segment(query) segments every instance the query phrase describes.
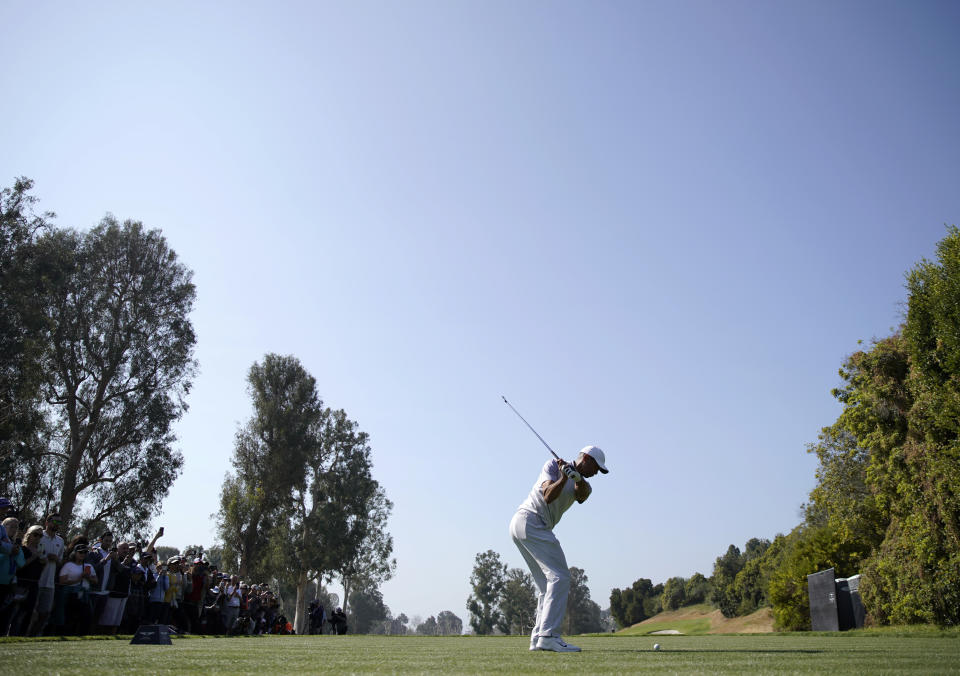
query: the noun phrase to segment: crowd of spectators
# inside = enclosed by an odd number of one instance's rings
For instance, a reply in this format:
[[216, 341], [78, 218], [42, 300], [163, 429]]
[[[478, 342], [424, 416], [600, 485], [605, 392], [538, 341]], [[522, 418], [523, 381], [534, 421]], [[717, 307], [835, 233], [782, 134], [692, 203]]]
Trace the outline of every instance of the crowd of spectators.
[[[200, 553], [186, 553], [158, 561], [156, 543], [163, 534], [162, 527], [150, 543], [114, 542], [113, 533], [104, 530], [92, 544], [86, 536], [73, 537], [68, 544], [58, 533], [63, 523], [59, 514], [50, 513], [42, 524], [22, 529], [18, 518], [7, 515], [14, 509], [9, 500], [0, 496], [0, 636], [132, 634], [143, 624], [165, 624], [178, 633], [211, 634], [294, 634], [293, 627], [283, 613], [278, 596], [265, 584], [252, 584], [217, 569]], [[324, 624], [329, 622], [331, 633], [346, 633], [346, 622], [339, 608], [327, 618], [322, 604], [315, 600], [310, 607], [309, 633], [323, 633]]]

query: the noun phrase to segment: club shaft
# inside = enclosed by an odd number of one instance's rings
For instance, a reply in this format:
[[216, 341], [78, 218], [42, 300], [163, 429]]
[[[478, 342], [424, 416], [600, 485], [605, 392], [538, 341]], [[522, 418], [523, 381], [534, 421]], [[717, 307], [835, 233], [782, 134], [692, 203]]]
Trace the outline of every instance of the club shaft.
[[503, 400], [537, 437], [556, 459], [559, 460], [561, 459], [536, 431], [510, 403], [502, 394]]

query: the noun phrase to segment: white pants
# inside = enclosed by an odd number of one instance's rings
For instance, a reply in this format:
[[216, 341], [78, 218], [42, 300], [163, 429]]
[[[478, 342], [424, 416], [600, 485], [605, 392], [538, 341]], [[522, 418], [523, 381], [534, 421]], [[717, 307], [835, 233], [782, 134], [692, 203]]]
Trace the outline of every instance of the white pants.
[[240, 607], [238, 606], [228, 606], [223, 607], [222, 614], [222, 620], [224, 625], [224, 629], [227, 633], [231, 631], [236, 623], [239, 615]]
[[120, 625], [124, 614], [125, 607], [127, 602], [127, 598], [108, 598], [99, 619], [98, 624], [105, 626], [116, 627]]
[[560, 628], [564, 618], [570, 585], [570, 575], [565, 556], [558, 540], [551, 530], [546, 528], [539, 516], [526, 510], [518, 510], [510, 523], [510, 533], [520, 552], [527, 563], [538, 591], [538, 602], [536, 618], [532, 633], [532, 638], [554, 636], [560, 636]]

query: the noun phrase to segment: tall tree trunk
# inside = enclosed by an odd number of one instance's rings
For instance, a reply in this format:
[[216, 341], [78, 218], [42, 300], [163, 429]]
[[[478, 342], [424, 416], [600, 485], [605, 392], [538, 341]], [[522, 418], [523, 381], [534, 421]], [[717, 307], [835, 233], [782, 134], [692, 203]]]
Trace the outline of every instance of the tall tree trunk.
[[341, 608], [346, 615], [348, 611], [348, 600], [350, 592], [350, 583], [351, 581], [349, 576], [342, 576], [343, 587], [344, 593], [344, 597], [342, 600]]
[[259, 528], [259, 522], [263, 513], [259, 511], [255, 513], [250, 523], [242, 534], [242, 549], [240, 553], [240, 558], [238, 574], [242, 577], [247, 577], [250, 573], [250, 562], [254, 554], [253, 550]]
[[250, 555], [251, 543], [252, 538], [248, 535], [252, 529], [248, 528], [243, 537], [242, 548], [240, 554], [240, 560], [239, 564], [238, 575], [245, 579], [249, 576], [249, 568], [248, 563]]
[[306, 569], [301, 568], [298, 574], [297, 581], [296, 607], [294, 625], [295, 630], [298, 635], [305, 634], [308, 625], [307, 600], [306, 602], [308, 578]]
[[82, 457], [83, 451], [78, 433], [71, 431], [70, 452], [64, 470], [59, 509], [60, 516], [63, 521], [60, 532], [65, 538], [72, 521], [72, 517], [77, 495], [76, 487], [77, 483], [77, 475]]

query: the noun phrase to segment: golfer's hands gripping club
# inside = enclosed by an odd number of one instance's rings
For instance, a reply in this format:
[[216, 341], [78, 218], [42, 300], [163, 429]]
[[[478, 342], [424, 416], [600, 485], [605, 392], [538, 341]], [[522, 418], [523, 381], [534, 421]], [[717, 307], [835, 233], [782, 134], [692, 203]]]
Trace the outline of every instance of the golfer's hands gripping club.
[[563, 474], [567, 476], [567, 478], [576, 482], [582, 481], [582, 477], [572, 464], [569, 464], [562, 460], [558, 459], [558, 464]]

